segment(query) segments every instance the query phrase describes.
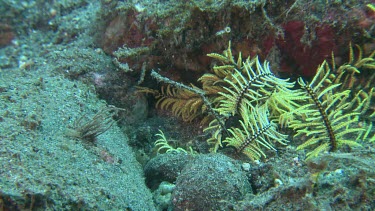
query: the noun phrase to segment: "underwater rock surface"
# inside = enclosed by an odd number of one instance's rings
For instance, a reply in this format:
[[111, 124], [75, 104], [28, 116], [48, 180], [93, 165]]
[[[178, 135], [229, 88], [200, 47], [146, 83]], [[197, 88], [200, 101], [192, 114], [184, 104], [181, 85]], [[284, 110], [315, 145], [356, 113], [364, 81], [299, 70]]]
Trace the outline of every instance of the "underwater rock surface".
[[246, 194], [251, 194], [252, 192], [250, 184], [247, 179], [238, 162], [226, 156], [219, 154], [211, 154], [207, 155], [200, 155], [184, 167], [177, 179], [175, 187], [172, 194], [172, 198], [173, 210], [229, 210], [233, 209], [234, 202], [242, 200]]
[[[33, 1], [23, 3], [8, 1], [9, 10], [1, 12], [4, 17], [10, 17], [18, 13], [28, 13], [12, 19], [13, 29], [19, 33], [13, 39], [12, 43], [0, 49], [0, 210], [155, 210], [151, 194], [144, 182], [142, 168], [127, 143], [128, 138], [115, 123], [103, 134], [94, 138], [92, 143], [67, 136], [66, 130], [81, 118], [90, 119], [109, 106], [97, 97], [94, 86], [88, 84], [92, 77], [92, 73], [110, 69], [112, 65], [109, 58], [92, 46], [92, 37], [90, 33], [95, 15], [100, 7], [98, 3], [88, 3], [84, 1], [61, 1], [54, 4], [42, 5]], [[45, 8], [53, 9], [58, 17], [46, 16], [40, 19]], [[40, 21], [26, 26], [23, 22], [32, 22], [36, 19], [25, 20], [21, 19], [33, 14]], [[29, 32], [24, 34], [22, 28]], [[61, 32], [69, 28], [69, 32]], [[74, 28], [69, 25], [74, 22]], [[4, 5], [0, 5], [2, 11]], [[5, 36], [3, 32], [0, 36]]]
[[[183, 1], [136, 0], [130, 1], [104, 0], [100, 1], [74, 0], [45, 1], [41, 0], [5, 0], [0, 3], [0, 210], [281, 210], [375, 210], [374, 142], [359, 140], [362, 148], [343, 147], [342, 151], [326, 153], [305, 163], [305, 151], [296, 151], [295, 146], [304, 142], [305, 137], [292, 140], [292, 131], [283, 131], [290, 136], [290, 146], [267, 153], [267, 158], [258, 162], [251, 162], [227, 146], [220, 146], [216, 154], [209, 154], [208, 138], [198, 120], [184, 122], [167, 109], [155, 108], [156, 100], [138, 90], [137, 86], [160, 88], [161, 84], [150, 76], [151, 69], [172, 80], [187, 84], [196, 84], [198, 77], [221, 63], [208, 57], [208, 53], [221, 54], [231, 40], [234, 57], [259, 56], [260, 61], [269, 60], [273, 73], [280, 76], [294, 78], [301, 76], [308, 78], [315, 74], [317, 65], [325, 59], [331, 60], [332, 52], [339, 66], [358, 59], [348, 58], [350, 41], [353, 47], [355, 57], [369, 55], [375, 48], [375, 4], [374, 0], [354, 1], [250, 1], [244, 0], [222, 1], [201, 0]], [[66, 131], [89, 122], [110, 105], [122, 108], [112, 121], [102, 121], [111, 125], [102, 125], [92, 136], [89, 131], [83, 135], [69, 136]], [[154, 145], [157, 130], [163, 130], [168, 136], [168, 144], [186, 149], [192, 154], [157, 154]], [[374, 79], [373, 72], [367, 72], [358, 82], [374, 87], [369, 81]], [[371, 122], [358, 122], [358, 127], [368, 127]], [[367, 133], [373, 135], [374, 128], [370, 128]], [[372, 101], [368, 108], [375, 108]], [[83, 140], [86, 135], [91, 140]]]

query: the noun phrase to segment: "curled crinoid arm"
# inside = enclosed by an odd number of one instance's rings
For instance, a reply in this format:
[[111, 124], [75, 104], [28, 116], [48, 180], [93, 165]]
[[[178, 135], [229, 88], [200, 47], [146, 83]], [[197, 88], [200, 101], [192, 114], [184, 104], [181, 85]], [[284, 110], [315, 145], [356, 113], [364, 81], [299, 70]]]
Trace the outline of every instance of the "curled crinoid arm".
[[180, 153], [189, 154], [193, 155], [198, 153], [191, 148], [193, 147], [189, 147], [187, 150], [183, 148], [179, 147], [176, 148], [170, 144], [162, 130], [159, 130], [159, 134], [158, 132], [155, 136], [159, 138], [154, 142], [157, 153]]

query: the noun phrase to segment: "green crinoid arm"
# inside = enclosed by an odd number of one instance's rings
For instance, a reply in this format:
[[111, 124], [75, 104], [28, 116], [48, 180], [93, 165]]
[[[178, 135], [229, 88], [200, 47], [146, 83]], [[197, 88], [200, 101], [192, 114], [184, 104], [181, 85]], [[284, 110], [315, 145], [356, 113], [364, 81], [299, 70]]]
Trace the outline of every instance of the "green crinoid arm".
[[309, 152], [307, 154], [307, 159], [317, 156], [320, 153], [324, 151], [335, 151], [341, 146], [345, 144], [352, 146], [358, 146], [354, 140], [352, 141], [346, 139], [346, 135], [353, 135], [363, 133], [364, 129], [355, 126], [358, 121], [360, 113], [359, 111], [355, 111], [355, 109], [349, 110], [348, 107], [352, 106], [349, 100], [350, 94], [350, 90], [342, 90], [339, 83], [333, 83], [329, 78], [331, 73], [329, 67], [326, 62], [324, 62], [318, 69], [317, 73], [311, 82], [311, 83], [306, 82], [301, 78], [298, 79], [298, 83], [309, 98], [305, 100], [305, 104], [296, 110], [297, 117], [295, 119], [291, 120], [289, 126], [297, 131], [294, 137], [304, 136], [308, 139], [296, 148], [299, 150], [309, 148], [314, 148]]
[[226, 90], [218, 93], [224, 97], [218, 109], [220, 114], [224, 114], [233, 115], [237, 114], [240, 108], [241, 104], [245, 103], [252, 107], [262, 101], [266, 101], [272, 94], [276, 89], [280, 90], [285, 91], [294, 86], [294, 83], [291, 83], [286, 80], [280, 79], [274, 76], [270, 70], [268, 62], [264, 62], [262, 66], [257, 56], [252, 59], [248, 59], [244, 62], [241, 70], [235, 69], [232, 75], [224, 79], [228, 86], [224, 88]]
[[265, 149], [270, 150], [276, 151], [274, 144], [277, 142], [281, 144], [286, 145], [287, 141], [286, 138], [287, 136], [280, 133], [276, 130], [276, 124], [269, 121], [266, 106], [258, 106], [251, 108], [246, 105], [242, 105], [240, 111], [244, 121], [240, 120], [241, 128], [234, 128], [228, 129], [230, 136], [226, 138], [223, 142], [228, 144], [228, 146], [232, 146], [236, 148], [238, 153], [243, 153], [253, 160], [257, 160], [263, 157], [267, 157], [263, 150]]

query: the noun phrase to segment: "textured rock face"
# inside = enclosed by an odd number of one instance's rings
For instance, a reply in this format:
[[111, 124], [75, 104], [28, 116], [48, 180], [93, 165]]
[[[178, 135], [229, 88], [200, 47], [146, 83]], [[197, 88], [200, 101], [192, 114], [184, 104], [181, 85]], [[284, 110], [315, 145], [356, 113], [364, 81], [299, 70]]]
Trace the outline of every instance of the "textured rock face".
[[345, 54], [349, 42], [355, 40], [356, 43], [366, 43], [367, 34], [373, 33], [373, 28], [369, 27], [369, 23], [374, 23], [375, 17], [372, 11], [366, 8], [366, 1], [359, 3], [347, 3], [352, 5], [346, 7], [339, 3], [325, 3], [317, 1], [310, 1], [309, 3], [276, 1], [265, 3], [261, 1], [233, 1], [225, 3], [202, 1], [194, 1], [190, 4], [183, 2], [140, 2], [136, 5], [124, 3], [103, 3], [102, 10], [104, 32], [100, 43], [105, 52], [110, 54], [122, 47], [126, 52], [117, 58], [122, 63], [126, 63], [131, 71], [140, 71], [144, 62], [148, 69], [160, 68], [167, 75], [173, 78], [191, 82], [194, 76], [208, 69], [212, 61], [206, 57], [206, 53], [219, 52], [225, 49], [226, 44], [231, 40], [233, 48], [242, 53], [243, 57], [259, 55], [262, 59], [266, 58], [277, 66], [273, 71], [278, 71], [291, 75], [313, 76], [315, 72], [315, 67], [325, 59], [330, 58], [332, 50], [338, 57]]
[[252, 192], [251, 187], [244, 173], [241, 169], [239, 164], [235, 161], [223, 155], [217, 154], [212, 154], [208, 155], [201, 155], [199, 156], [185, 167], [177, 179], [175, 188], [172, 194], [172, 202], [174, 210], [230, 210], [236, 201], [243, 199], [246, 194], [251, 194]]
[[[81, 116], [90, 118], [108, 105], [99, 99], [92, 86], [83, 83], [77, 79], [90, 79], [95, 72], [110, 71], [111, 61], [92, 45], [92, 36], [83, 32], [93, 31], [95, 15], [100, 7], [97, 1], [89, 4], [84, 1], [57, 1], [42, 5], [45, 1], [8, 1], [0, 3], [1, 22], [8, 22], [11, 27], [0, 22], [0, 166], [0, 210], [155, 210], [151, 194], [144, 182], [141, 168], [127, 142], [128, 138], [114, 125], [107, 131], [96, 138], [93, 144], [88, 144], [81, 140], [66, 136], [67, 127]], [[142, 113], [142, 106], [133, 105], [136, 114]], [[1, 46], [9, 43], [12, 32], [17, 33], [11, 45]], [[96, 86], [103, 85], [100, 76], [96, 74]], [[44, 13], [49, 9], [56, 15], [54, 19]], [[141, 100], [131, 99], [129, 101], [143, 102]], [[58, 11], [52, 11], [55, 7]]]

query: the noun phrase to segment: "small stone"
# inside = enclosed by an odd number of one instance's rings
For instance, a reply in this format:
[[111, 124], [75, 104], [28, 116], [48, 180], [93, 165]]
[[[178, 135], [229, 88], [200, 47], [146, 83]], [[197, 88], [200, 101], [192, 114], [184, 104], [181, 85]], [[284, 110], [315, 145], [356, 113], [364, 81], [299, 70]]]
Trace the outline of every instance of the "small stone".
[[243, 163], [242, 165], [242, 169], [245, 171], [249, 171], [251, 166], [250, 163]]
[[275, 187], [277, 187], [284, 184], [283, 183], [280, 179], [275, 179], [274, 181]]

